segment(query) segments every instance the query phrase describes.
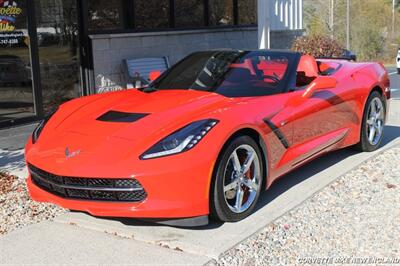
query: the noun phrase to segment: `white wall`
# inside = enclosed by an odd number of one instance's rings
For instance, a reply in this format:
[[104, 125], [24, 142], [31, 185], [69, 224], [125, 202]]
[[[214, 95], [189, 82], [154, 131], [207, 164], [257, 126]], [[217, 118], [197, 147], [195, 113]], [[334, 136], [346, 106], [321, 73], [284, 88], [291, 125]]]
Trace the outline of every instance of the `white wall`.
[[302, 16], [302, 8], [303, 0], [263, 0], [268, 2], [269, 6], [270, 24], [271, 30], [295, 30], [302, 29], [302, 23], [303, 25]]
[[258, 0], [258, 30], [259, 48], [263, 49], [270, 48], [270, 32], [273, 31], [296, 30], [303, 30], [303, 0]]

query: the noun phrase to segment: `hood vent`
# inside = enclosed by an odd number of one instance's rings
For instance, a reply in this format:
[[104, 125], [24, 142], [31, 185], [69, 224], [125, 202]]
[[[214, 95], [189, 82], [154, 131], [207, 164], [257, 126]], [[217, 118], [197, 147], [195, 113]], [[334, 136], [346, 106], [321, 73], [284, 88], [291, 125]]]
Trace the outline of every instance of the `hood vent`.
[[134, 122], [150, 114], [146, 113], [131, 113], [116, 111], [109, 111], [107, 112], [96, 119], [96, 120], [100, 121], [111, 122]]

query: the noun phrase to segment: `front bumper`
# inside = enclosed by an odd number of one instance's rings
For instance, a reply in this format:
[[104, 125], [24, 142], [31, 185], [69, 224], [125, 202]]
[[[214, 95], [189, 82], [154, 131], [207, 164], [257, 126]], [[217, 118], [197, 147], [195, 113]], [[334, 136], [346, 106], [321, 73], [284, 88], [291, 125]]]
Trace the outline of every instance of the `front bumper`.
[[[48, 192], [40, 188], [32, 182], [31, 176], [29, 176], [27, 182], [29, 192], [32, 199], [39, 202], [43, 202], [52, 203], [67, 209], [85, 212], [95, 216], [106, 217], [131, 217], [140, 219], [141, 218], [145, 221], [173, 226], [186, 227], [203, 226], [208, 224], [208, 214], [202, 215], [197, 215], [193, 217], [178, 217], [180, 213], [185, 214], [185, 209], [180, 209], [180, 211], [169, 206], [162, 207], [158, 202], [150, 202], [134, 204], [130, 203], [103, 202], [75, 200], [69, 199], [64, 199]], [[196, 206], [187, 207], [188, 214], [191, 214], [190, 210]], [[154, 204], [158, 204], [155, 207]]]
[[67, 209], [86, 212], [94, 216], [113, 217], [123, 217], [163, 219], [172, 218], [184, 218], [208, 215], [208, 204], [197, 203], [183, 200], [177, 201], [155, 199], [151, 197], [142, 202], [136, 203], [86, 200], [70, 199], [66, 199], [46, 191], [32, 182], [31, 176], [29, 176], [27, 180], [27, 184], [30, 196], [34, 201], [52, 203]]
[[35, 184], [32, 180], [31, 173], [28, 177], [27, 182], [30, 195], [33, 200], [41, 202], [49, 202], [68, 209], [86, 212], [94, 216], [115, 217], [125, 217], [168, 220], [204, 216], [209, 215], [209, 189], [214, 161], [211, 156], [203, 156], [201, 160], [194, 158], [200, 158], [194, 153], [167, 157], [154, 160], [116, 161], [116, 163], [103, 163], [98, 160], [88, 161], [92, 156], [77, 156], [77, 158], [65, 159], [54, 153], [47, 155], [43, 153], [37, 154], [29, 142], [26, 148], [26, 156], [27, 164], [58, 176], [88, 178], [94, 177], [108, 179], [122, 178], [127, 179], [131, 178], [137, 180], [147, 193], [145, 199], [140, 202], [130, 202], [77, 199], [66, 198], [49, 192]]
[[208, 209], [203, 215], [202, 206], [197, 206], [198, 211], [191, 211], [197, 207], [190, 204], [180, 204], [181, 208], [177, 205], [173, 206], [170, 202], [166, 201], [148, 200], [146, 202], [138, 203], [124, 203], [112, 202], [90, 201], [81, 200], [65, 199], [50, 193], [40, 188], [32, 182], [31, 176], [28, 176], [27, 183], [29, 193], [32, 199], [39, 202], [46, 202], [55, 204], [59, 206], [70, 210], [86, 212], [94, 216], [105, 217], [113, 217], [142, 218], [147, 221], [168, 225], [177, 226], [200, 226], [208, 224]]

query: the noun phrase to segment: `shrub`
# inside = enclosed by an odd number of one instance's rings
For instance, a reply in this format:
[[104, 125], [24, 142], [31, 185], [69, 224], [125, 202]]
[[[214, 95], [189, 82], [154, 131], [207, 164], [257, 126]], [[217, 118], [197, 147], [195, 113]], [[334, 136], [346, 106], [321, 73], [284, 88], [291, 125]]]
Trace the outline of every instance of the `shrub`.
[[310, 35], [308, 36], [303, 36], [298, 38], [294, 41], [292, 46], [292, 50], [296, 51], [316, 57], [342, 57], [344, 47], [343, 47], [336, 41], [328, 37], [321, 35]]

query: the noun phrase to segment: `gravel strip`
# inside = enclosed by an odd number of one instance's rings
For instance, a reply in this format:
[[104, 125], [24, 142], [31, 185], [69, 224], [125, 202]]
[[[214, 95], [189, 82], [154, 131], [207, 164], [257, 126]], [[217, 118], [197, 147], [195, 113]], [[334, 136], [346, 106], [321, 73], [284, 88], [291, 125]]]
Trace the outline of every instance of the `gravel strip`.
[[4, 172], [0, 172], [0, 194], [5, 194], [13, 190], [13, 184], [17, 178], [16, 176], [10, 175]]
[[59, 214], [66, 212], [67, 211], [52, 204], [34, 202], [29, 197], [26, 185], [26, 180], [11, 176], [3, 172], [0, 175], [0, 181], [4, 184], [1, 188], [0, 193], [0, 236], [14, 230], [25, 226], [31, 224], [46, 220], [51, 220]]
[[400, 266], [400, 147], [395, 147], [378, 155], [341, 177], [296, 208], [271, 223], [257, 234], [244, 241], [221, 256], [218, 261], [211, 261], [209, 265], [266, 265], [289, 264], [366, 264], [356, 259], [373, 259], [367, 263], [380, 264], [390, 263]]

